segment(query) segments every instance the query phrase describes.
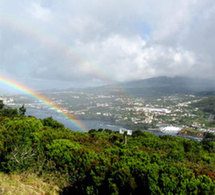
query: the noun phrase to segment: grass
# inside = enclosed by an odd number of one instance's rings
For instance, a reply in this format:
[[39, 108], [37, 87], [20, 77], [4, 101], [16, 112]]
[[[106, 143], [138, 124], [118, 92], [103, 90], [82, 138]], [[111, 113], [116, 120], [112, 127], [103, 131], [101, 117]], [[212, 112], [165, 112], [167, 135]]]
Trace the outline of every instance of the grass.
[[55, 195], [59, 194], [59, 189], [56, 185], [49, 183], [44, 182], [43, 179], [37, 177], [36, 175], [32, 174], [15, 174], [9, 175], [4, 173], [0, 173], [0, 195], [2, 194], [7, 195], [15, 195], [13, 194], [20, 195], [30, 195], [28, 194], [35, 195], [49, 195], [47, 194]]
[[199, 131], [195, 129], [186, 129], [186, 131], [193, 133], [199, 133]]

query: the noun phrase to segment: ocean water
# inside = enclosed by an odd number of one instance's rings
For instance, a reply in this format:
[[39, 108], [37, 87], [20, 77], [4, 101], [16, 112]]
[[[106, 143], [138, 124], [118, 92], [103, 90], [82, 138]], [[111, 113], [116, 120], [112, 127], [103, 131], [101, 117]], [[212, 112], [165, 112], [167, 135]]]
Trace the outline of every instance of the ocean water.
[[[38, 109], [28, 108], [27, 109], [26, 115], [29, 115], [34, 116], [41, 119], [46, 118], [52, 116], [52, 118], [63, 124], [64, 124], [64, 126], [72, 130], [73, 131], [83, 131], [75, 125], [71, 121], [60, 114], [52, 110], [48, 109], [47, 110], [41, 109], [42, 110]], [[112, 125], [106, 121], [92, 120], [80, 120], [87, 128], [87, 130], [94, 129], [100, 129], [98, 128], [109, 129], [114, 131], [118, 131], [121, 127], [122, 128], [121, 126]]]
[[[34, 116], [41, 119], [46, 118], [52, 116], [52, 118], [63, 124], [64, 124], [64, 126], [72, 130], [73, 131], [79, 131], [83, 132], [83, 130], [79, 128], [75, 125], [71, 121], [60, 114], [50, 109], [44, 110], [46, 109], [41, 109], [27, 108], [26, 116], [27, 115], [29, 115]], [[93, 129], [97, 129], [96, 130], [100, 128], [105, 129], [109, 129], [115, 131], [119, 131], [120, 128], [124, 128], [122, 126], [112, 125], [108, 122], [107, 121], [93, 120], [80, 120], [87, 128], [87, 130]], [[158, 130], [145, 130], [158, 136], [167, 135], [178, 136], [178, 135], [174, 135], [170, 132], [164, 133]], [[189, 136], [185, 136], [181, 135], [179, 136], [182, 137], [198, 141], [200, 141], [203, 139]]]

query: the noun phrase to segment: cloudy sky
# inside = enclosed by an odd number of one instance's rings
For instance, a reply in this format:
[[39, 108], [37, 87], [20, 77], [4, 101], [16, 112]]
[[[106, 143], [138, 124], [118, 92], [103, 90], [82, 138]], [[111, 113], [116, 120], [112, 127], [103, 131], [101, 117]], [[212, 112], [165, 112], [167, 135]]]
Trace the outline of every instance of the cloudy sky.
[[36, 89], [78, 87], [98, 85], [111, 82], [146, 78], [158, 76], [187, 76], [213, 78], [215, 74], [215, 0], [114, 0], [9, 0], [0, 0], [0, 74], [18, 81]]

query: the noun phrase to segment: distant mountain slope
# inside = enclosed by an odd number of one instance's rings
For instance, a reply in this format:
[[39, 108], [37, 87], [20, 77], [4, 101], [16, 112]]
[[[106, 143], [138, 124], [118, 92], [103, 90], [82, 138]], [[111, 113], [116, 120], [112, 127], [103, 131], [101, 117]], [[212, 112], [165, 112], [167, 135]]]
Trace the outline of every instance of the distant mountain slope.
[[213, 96], [211, 97], [209, 97], [204, 99], [199, 102], [193, 104], [193, 106], [197, 107], [204, 112], [206, 112], [214, 115], [215, 113], [215, 97]]
[[215, 91], [215, 82], [210, 80], [182, 77], [156, 77], [154, 78], [146, 79], [120, 83], [117, 85], [109, 85], [101, 87], [94, 88], [88, 89], [89, 91], [94, 92], [109, 94], [119, 94], [124, 92], [134, 95], [132, 96], [143, 97], [152, 97], [156, 96], [156, 97], [160, 96], [178, 94], [195, 94], [201, 92]]

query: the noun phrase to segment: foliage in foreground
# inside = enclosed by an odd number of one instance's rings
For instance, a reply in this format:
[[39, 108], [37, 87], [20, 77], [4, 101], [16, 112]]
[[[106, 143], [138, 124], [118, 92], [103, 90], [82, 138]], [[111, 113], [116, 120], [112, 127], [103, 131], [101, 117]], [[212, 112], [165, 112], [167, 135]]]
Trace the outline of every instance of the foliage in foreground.
[[122, 135], [108, 130], [92, 130], [88, 133], [73, 132], [57, 122], [51, 118], [40, 120], [33, 117], [27, 117], [22, 115], [18, 115], [11, 118], [5, 117], [0, 117], [0, 171], [11, 174], [15, 172], [36, 174], [48, 183], [53, 182], [59, 186], [62, 194], [150, 194], [214, 194], [215, 180], [215, 143], [211, 141], [206, 141], [198, 142], [178, 137], [165, 136], [159, 137], [149, 133], [137, 131], [130, 137], [128, 137], [128, 145], [124, 144]]

